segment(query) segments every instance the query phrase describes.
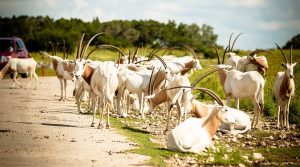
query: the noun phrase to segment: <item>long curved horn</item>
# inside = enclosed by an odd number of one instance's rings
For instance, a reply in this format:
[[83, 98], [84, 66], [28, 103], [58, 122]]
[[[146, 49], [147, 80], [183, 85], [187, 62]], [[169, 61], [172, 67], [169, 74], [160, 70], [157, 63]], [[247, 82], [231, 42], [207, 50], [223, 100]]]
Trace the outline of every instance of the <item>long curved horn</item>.
[[119, 53], [123, 54], [121, 55], [125, 57], [125, 53], [118, 47], [113, 45], [109, 45], [103, 44], [105, 45], [99, 45], [96, 47], [101, 48], [111, 48], [115, 49], [119, 51]]
[[80, 54], [82, 49], [82, 44], [85, 34], [86, 33], [83, 33], [80, 40], [79, 44], [77, 46], [77, 52], [76, 59], [80, 59], [78, 58], [82, 59], [81, 58]]
[[229, 47], [229, 51], [232, 52], [233, 50], [234, 45], [239, 36], [243, 34], [241, 33], [239, 33], [237, 37], [234, 39], [231, 49]]
[[256, 50], [250, 53], [249, 56], [249, 57], [253, 57], [254, 55], [258, 53], [265, 52], [271, 54], [272, 54], [272, 53], [268, 51], [262, 50], [258, 49], [260, 50]]
[[166, 69], [167, 69], [167, 65], [164, 60], [160, 57], [154, 54], [154, 56], [158, 59], [160, 60], [158, 61], [162, 61], [161, 62], [165, 68]]
[[87, 60], [91, 54], [97, 50], [98, 49], [100, 48], [96, 47], [90, 51], [85, 58]]
[[154, 88], [156, 81], [158, 75], [161, 69], [161, 67], [160, 67], [155, 76], [152, 87], [151, 88], [151, 92], [149, 93], [153, 94]]
[[230, 49], [229, 46], [227, 46], [224, 51], [223, 57], [222, 60], [222, 64], [224, 64], [225, 54], [226, 54], [228, 49]]
[[56, 44], [55, 48], [54, 52], [55, 50], [55, 56], [57, 52], [57, 48], [59, 44], [59, 42], [54, 43]]
[[151, 72], [150, 78], [148, 86], [148, 95], [152, 95], [150, 94], [151, 92], [150, 93], [151, 90], [151, 82], [153, 75], [154, 71], [154, 67]]
[[139, 48], [140, 47], [137, 47], [132, 58], [132, 63], [133, 63]]
[[215, 45], [211, 44], [210, 44], [213, 48], [214, 46], [215, 51], [217, 55], [218, 64], [220, 64], [220, 58], [218, 50]]
[[[230, 49], [231, 43], [231, 39], [234, 33], [231, 33], [229, 40], [229, 45], [228, 43], [229, 49]], [[229, 50], [229, 51], [230, 51], [230, 50]]]
[[[99, 33], [98, 33], [93, 36], [92, 37], [88, 42], [86, 45], [82, 54], [82, 58], [84, 56], [91, 42], [98, 36], [104, 33], [101, 32]], [[86, 58], [85, 57], [85, 59], [86, 59]]]
[[52, 51], [52, 55], [55, 56], [54, 51], [54, 46], [52, 42], [51, 41], [47, 42], [51, 45]]
[[291, 45], [290, 50], [290, 64], [292, 64], [292, 53], [293, 45]]
[[130, 48], [129, 50], [128, 59], [128, 64], [130, 64], [131, 52]]
[[182, 45], [187, 48], [192, 54], [195, 60], [196, 58], [197, 60], [197, 56], [193, 49], [189, 46], [185, 44]]
[[288, 63], [287, 57], [286, 56], [283, 51], [276, 42], [275, 45], [276, 43], [278, 50], [279, 48], [281, 52], [284, 57], [286, 63]]
[[194, 87], [203, 79], [209, 75], [219, 70], [220, 69], [213, 69], [211, 70], [206, 73], [204, 73], [204, 74], [199, 76], [191, 85], [193, 87]]
[[224, 106], [225, 106], [225, 105], [221, 98], [215, 93], [209, 89], [205, 88], [193, 88], [193, 90], [199, 90], [205, 93], [206, 93], [212, 97], [212, 98], [216, 100], [219, 105]]

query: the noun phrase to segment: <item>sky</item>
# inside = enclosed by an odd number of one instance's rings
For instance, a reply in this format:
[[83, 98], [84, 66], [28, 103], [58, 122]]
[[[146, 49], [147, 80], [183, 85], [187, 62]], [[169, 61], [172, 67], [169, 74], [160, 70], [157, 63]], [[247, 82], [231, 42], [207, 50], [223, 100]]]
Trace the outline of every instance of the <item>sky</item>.
[[265, 49], [275, 47], [274, 41], [282, 46], [295, 35], [300, 34], [300, 0], [146, 0], [53, 0], [0, 0], [0, 17], [8, 17], [24, 15], [33, 16], [48, 16], [55, 19], [64, 18], [79, 18], [85, 21], [91, 21], [95, 18], [99, 18], [100, 22], [115, 20], [147, 20], [151, 19], [166, 23], [170, 20], [174, 20], [177, 24], [181, 23], [190, 24], [195, 23], [200, 26], [204, 24], [214, 27], [214, 31], [218, 36], [217, 44], [225, 46], [228, 44], [229, 37], [231, 33], [237, 34], [243, 32], [242, 36], [236, 41], [235, 49], [242, 49], [253, 50], [258, 48]]

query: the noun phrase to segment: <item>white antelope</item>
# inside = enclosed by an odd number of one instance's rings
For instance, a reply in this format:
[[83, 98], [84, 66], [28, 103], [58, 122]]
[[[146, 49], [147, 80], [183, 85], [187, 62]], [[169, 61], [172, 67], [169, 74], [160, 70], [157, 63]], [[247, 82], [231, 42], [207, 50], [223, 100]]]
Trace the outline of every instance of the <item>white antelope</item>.
[[33, 89], [36, 89], [38, 85], [38, 77], [35, 71], [37, 64], [37, 62], [32, 58], [20, 59], [22, 58], [14, 58], [8, 57], [8, 62], [0, 72], [0, 79], [2, 79], [9, 69], [12, 73], [13, 71], [13, 83], [12, 87], [14, 87], [15, 82], [16, 83], [22, 88], [21, 84], [17, 81], [17, 74], [20, 73], [26, 73], [28, 72], [30, 76], [30, 80], [27, 87], [28, 89], [31, 84], [32, 80], [32, 76], [35, 78], [36, 82], [35, 88]]
[[[65, 55], [65, 50], [63, 59], [59, 57], [54, 55], [50, 55], [46, 52], [42, 52], [41, 51], [42, 55], [46, 56], [52, 60], [52, 64], [55, 71], [56, 75], [59, 80], [61, 88], [61, 95], [59, 101], [63, 100], [64, 102], [66, 99], [66, 94], [67, 80], [73, 80], [73, 72], [75, 67], [75, 63], [73, 61], [69, 60], [67, 60], [68, 56], [69, 55]], [[54, 50], [52, 54], [56, 54], [56, 49], [52, 49]], [[50, 44], [52, 44], [51, 42]]]
[[[91, 94], [93, 98], [98, 97], [98, 112], [102, 111], [101, 114], [101, 119], [99, 123], [98, 128], [102, 128], [103, 112], [105, 110], [107, 110], [107, 122], [106, 127], [108, 128], [110, 127], [109, 116], [109, 108], [113, 108], [113, 98], [117, 89], [118, 85], [117, 70], [115, 62], [102, 62], [97, 64], [96, 67], [86, 61], [89, 55], [96, 49], [105, 47], [109, 47], [117, 49], [120, 53], [124, 53], [118, 48], [114, 46], [108, 45], [101, 45], [97, 47], [93, 50], [86, 56], [85, 55], [86, 51], [93, 39], [100, 35], [102, 33], [98, 33], [93, 36], [88, 42], [85, 46], [82, 46], [82, 42], [84, 37], [84, 33], [82, 36], [78, 46], [77, 51], [76, 64], [75, 77], [78, 78], [82, 77], [85, 81], [91, 88]], [[95, 122], [94, 123], [95, 117], [95, 109], [94, 111], [93, 118], [91, 126], [94, 126]]]
[[258, 50], [254, 51], [247, 56], [243, 56], [241, 57], [237, 55], [237, 54], [233, 52], [233, 48], [235, 43], [237, 39], [242, 33], [240, 33], [234, 40], [232, 46], [230, 46], [231, 38], [233, 34], [231, 34], [229, 41], [229, 51], [224, 55], [229, 57], [228, 58], [226, 64], [232, 66], [232, 68], [243, 72], [252, 71], [257, 71], [263, 75], [265, 75], [268, 69], [268, 64], [267, 60], [265, 56], [256, 56], [256, 54], [261, 52], [265, 52], [269, 53], [269, 52], [262, 50]]
[[[118, 113], [125, 117], [127, 116], [127, 112], [121, 112], [120, 105], [121, 97], [123, 97], [123, 95], [125, 88], [130, 92], [138, 95], [139, 105], [140, 103], [140, 112], [143, 119], [144, 117], [144, 109], [143, 111], [144, 103], [144, 96], [148, 94], [150, 78], [151, 78], [151, 71], [149, 70], [142, 72], [137, 72], [124, 68], [125, 69], [121, 69], [118, 73], [118, 79], [119, 81], [117, 102], [118, 108]], [[155, 88], [163, 86], [161, 84], [161, 83], [169, 78], [170, 78], [168, 69], [160, 70], [160, 69], [154, 73], [158, 76]]]
[[289, 63], [286, 56], [280, 47], [276, 44], [277, 46], [280, 50], [284, 58], [286, 64], [282, 63], [282, 65], [285, 69], [285, 71], [283, 72], [278, 72], [275, 80], [274, 87], [274, 92], [276, 100], [277, 108], [278, 112], [277, 121], [277, 127], [280, 128], [285, 128], [289, 129], [289, 107], [292, 95], [293, 97], [295, 90], [295, 89], [293, 69], [297, 63], [293, 63], [292, 58], [292, 47], [291, 45], [290, 52], [290, 61]]
[[[246, 132], [250, 130], [251, 128], [251, 121], [249, 115], [248, 116], [245, 112], [229, 107], [227, 107], [227, 111], [223, 114], [224, 120], [225, 118], [226, 122], [222, 121], [220, 126], [218, 130], [222, 132], [222, 133], [231, 134], [241, 134]], [[202, 103], [196, 100], [192, 100], [191, 104], [192, 108], [191, 113], [194, 117], [199, 118], [205, 117], [207, 115], [212, 112], [213, 109], [215, 105]]]
[[[167, 58], [169, 60], [165, 60], [165, 64], [167, 65], [171, 72], [172, 73], [179, 73], [182, 75], [184, 75], [193, 69], [200, 70], [202, 69], [202, 67], [199, 61], [196, 56], [196, 54], [190, 46], [184, 45], [192, 54], [192, 56], [185, 56], [173, 58], [171, 59], [169, 55]], [[147, 68], [152, 69], [155, 67], [158, 68], [163, 66], [159, 63], [158, 64], [158, 60], [152, 60], [148, 62], [145, 65]], [[157, 51], [153, 51], [152, 54], [154, 55], [160, 50], [155, 50]]]
[[[218, 61], [218, 65], [216, 66], [219, 70], [218, 75], [219, 73], [219, 77], [222, 87], [223, 85], [224, 92], [227, 99], [228, 106], [231, 106], [231, 98], [234, 98], [236, 102], [236, 107], [239, 111], [239, 99], [242, 98], [249, 98], [251, 99], [254, 106], [254, 117], [252, 123], [252, 128], [258, 128], [259, 126], [259, 117], [263, 110], [264, 98], [264, 87], [265, 83], [264, 79], [257, 71], [241, 72], [237, 70], [233, 70], [227, 71], [229, 70], [226, 70], [231, 68], [231, 66], [225, 65], [220, 63], [220, 59], [218, 51], [216, 47], [214, 46], [215, 50], [217, 54]], [[224, 63], [224, 58], [226, 51], [228, 47], [227, 47], [224, 52], [223, 59], [222, 63]]]
[[216, 94], [211, 91], [204, 88], [199, 88], [197, 89], [203, 91], [211, 96], [222, 105], [214, 105], [210, 113], [204, 117], [200, 118], [189, 118], [180, 124], [176, 127], [168, 134], [167, 139], [167, 149], [174, 151], [189, 152], [195, 153], [199, 153], [203, 151], [212, 145], [212, 140], [216, 132], [220, 126], [222, 121], [226, 122], [223, 115], [228, 110], [222, 101]]

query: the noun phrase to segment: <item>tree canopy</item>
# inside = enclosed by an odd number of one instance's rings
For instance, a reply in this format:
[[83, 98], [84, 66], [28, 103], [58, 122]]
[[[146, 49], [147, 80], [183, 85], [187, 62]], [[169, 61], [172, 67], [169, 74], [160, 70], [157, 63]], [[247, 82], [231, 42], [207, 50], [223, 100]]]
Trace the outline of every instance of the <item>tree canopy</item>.
[[[209, 42], [215, 44], [218, 36], [213, 32], [213, 27], [204, 24], [199, 27], [197, 24], [191, 24], [177, 23], [171, 20], [166, 23], [162, 23], [154, 20], [134, 20], [130, 21], [122, 20], [116, 20], [104, 22], [100, 22], [99, 18], [95, 18], [90, 22], [85, 22], [79, 19], [65, 19], [63, 18], [55, 20], [47, 16], [39, 16], [35, 17], [27, 16], [14, 16], [10, 18], [4, 17], [0, 17], [0, 36], [18, 36], [22, 38], [26, 44], [29, 51], [50, 50], [49, 41], [62, 43], [63, 39], [65, 40], [68, 47], [69, 52], [74, 52], [78, 42], [82, 33], [86, 33], [87, 38], [89, 38], [96, 33], [103, 32], [106, 34], [94, 40], [96, 41], [92, 44], [109, 44], [121, 47], [145, 46], [160, 47], [166, 46], [169, 47], [173, 47], [178, 46], [184, 43], [193, 47], [198, 52], [204, 52], [205, 54]], [[62, 47], [57, 48], [62, 50]]]
[[299, 34], [297, 35], [296, 35], [291, 39], [288, 41], [287, 42], [284, 46], [283, 48], [285, 49], [289, 49], [292, 44], [293, 46], [293, 48], [298, 49], [300, 49], [300, 34]]

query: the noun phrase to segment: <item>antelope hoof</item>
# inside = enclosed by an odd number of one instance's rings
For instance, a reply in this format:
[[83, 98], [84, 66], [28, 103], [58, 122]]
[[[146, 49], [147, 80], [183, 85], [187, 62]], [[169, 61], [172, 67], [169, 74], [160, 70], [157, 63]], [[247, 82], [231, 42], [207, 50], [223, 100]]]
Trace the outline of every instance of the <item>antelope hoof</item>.
[[99, 124], [97, 127], [97, 129], [102, 129], [103, 128], [102, 124]]
[[94, 127], [95, 126], [95, 122], [92, 122], [91, 125], [91, 127]]
[[110, 129], [110, 124], [108, 122], [106, 125], [106, 129]]

